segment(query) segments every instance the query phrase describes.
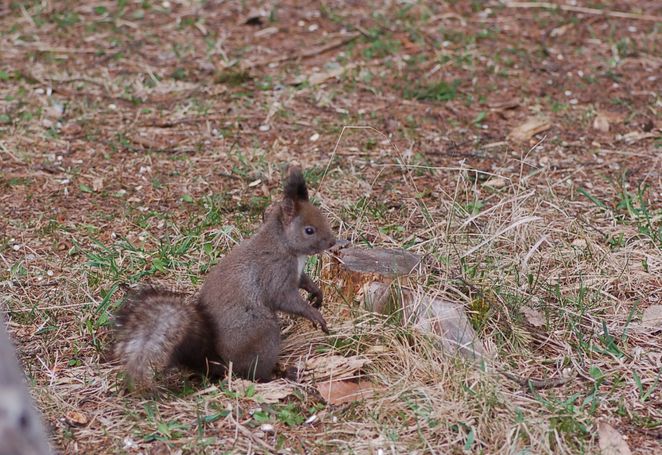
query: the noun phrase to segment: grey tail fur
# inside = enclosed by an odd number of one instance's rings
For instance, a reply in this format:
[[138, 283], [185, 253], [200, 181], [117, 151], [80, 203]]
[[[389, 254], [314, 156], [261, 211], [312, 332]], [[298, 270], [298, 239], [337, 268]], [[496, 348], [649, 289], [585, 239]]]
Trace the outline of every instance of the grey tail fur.
[[114, 356], [123, 366], [133, 386], [139, 389], [151, 389], [154, 385], [154, 376], [172, 366], [185, 366], [204, 373], [214, 375], [219, 373], [220, 358], [214, 353], [212, 332], [198, 302], [184, 294], [150, 287], [141, 287], [128, 292], [124, 305], [116, 316]]

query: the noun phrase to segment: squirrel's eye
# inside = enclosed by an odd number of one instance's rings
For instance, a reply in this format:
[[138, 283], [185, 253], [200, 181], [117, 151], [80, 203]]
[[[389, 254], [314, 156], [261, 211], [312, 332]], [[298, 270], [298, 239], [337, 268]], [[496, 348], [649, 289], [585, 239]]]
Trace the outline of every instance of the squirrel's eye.
[[314, 228], [309, 226], [304, 229], [305, 234], [308, 235], [313, 235], [315, 233], [315, 229]]

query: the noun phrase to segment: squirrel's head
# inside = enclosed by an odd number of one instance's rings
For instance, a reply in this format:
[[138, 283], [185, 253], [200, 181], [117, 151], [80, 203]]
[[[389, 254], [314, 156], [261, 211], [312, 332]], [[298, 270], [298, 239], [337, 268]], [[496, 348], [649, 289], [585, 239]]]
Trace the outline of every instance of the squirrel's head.
[[329, 226], [327, 219], [318, 208], [309, 201], [307, 187], [300, 167], [292, 164], [288, 169], [284, 190], [284, 197], [281, 203], [281, 220], [283, 224], [286, 240], [289, 249], [296, 255], [311, 255], [319, 253], [335, 245], [335, 237]]

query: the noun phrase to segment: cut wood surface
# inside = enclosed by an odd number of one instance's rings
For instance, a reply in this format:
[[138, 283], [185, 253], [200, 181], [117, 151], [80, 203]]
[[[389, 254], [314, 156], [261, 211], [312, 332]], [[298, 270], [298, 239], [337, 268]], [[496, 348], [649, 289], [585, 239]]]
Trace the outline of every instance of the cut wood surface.
[[386, 249], [382, 248], [368, 249], [352, 247], [336, 251], [331, 261], [327, 263], [323, 270], [322, 277], [333, 284], [333, 291], [340, 292], [346, 301], [351, 301], [361, 290], [366, 283], [375, 282], [390, 283], [396, 278], [403, 283], [409, 283], [409, 278], [423, 271], [422, 257], [402, 249]]
[[31, 398], [27, 390], [23, 373], [15, 357], [14, 349], [6, 332], [4, 318], [0, 322], [0, 455], [37, 455], [50, 453], [47, 437], [41, 422], [41, 418], [33, 408]]
[[420, 256], [401, 249], [392, 249], [376, 248], [372, 249], [348, 248], [341, 251], [340, 260], [344, 268], [353, 272], [366, 273], [374, 273], [390, 277], [407, 275], [416, 271], [421, 262]]

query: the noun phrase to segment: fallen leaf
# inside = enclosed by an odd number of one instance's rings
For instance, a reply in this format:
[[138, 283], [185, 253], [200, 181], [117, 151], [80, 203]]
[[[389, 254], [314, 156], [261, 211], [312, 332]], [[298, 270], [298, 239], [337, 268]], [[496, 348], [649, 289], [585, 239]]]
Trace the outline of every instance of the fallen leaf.
[[662, 327], [662, 305], [652, 305], [645, 310], [643, 314], [641, 324], [645, 326], [654, 328], [658, 328]]
[[277, 380], [266, 383], [255, 383], [251, 381], [243, 379], [234, 379], [232, 382], [232, 389], [237, 392], [243, 395], [247, 395], [249, 390], [253, 390], [248, 398], [250, 398], [259, 403], [277, 403], [295, 393], [296, 386], [283, 380]]
[[593, 128], [598, 131], [605, 133], [609, 131], [610, 125], [608, 117], [603, 113], [599, 112], [596, 116], [593, 121]]
[[306, 82], [311, 85], [318, 85], [323, 83], [330, 79], [339, 77], [346, 71], [354, 65], [349, 65], [347, 66], [337, 66], [330, 69], [328, 71], [316, 72], [309, 74], [303, 74], [293, 79], [290, 83], [290, 85], [298, 85], [302, 84]]
[[257, 26], [263, 25], [264, 20], [267, 16], [266, 12], [262, 10], [256, 10], [248, 12], [249, 14], [242, 18], [239, 22], [240, 25], [244, 25]]
[[490, 178], [490, 179], [483, 183], [483, 186], [490, 187], [495, 189], [499, 189], [503, 188], [507, 185], [508, 181], [504, 178], [495, 176]]
[[92, 187], [95, 192], [98, 192], [102, 190], [103, 188], [103, 178], [99, 177], [95, 178], [94, 178], [92, 182]]
[[59, 101], [53, 100], [50, 107], [47, 108], [44, 113], [48, 118], [53, 119], [57, 119], [61, 118], [64, 113], [65, 109], [65, 105]]
[[574, 239], [571, 243], [573, 246], [579, 249], [585, 249], [587, 246], [587, 241], [584, 239]]
[[323, 357], [315, 357], [307, 360], [305, 367], [305, 376], [312, 375], [318, 379], [332, 378], [337, 379], [347, 379], [355, 377], [360, 369], [371, 361], [367, 358], [360, 356], [345, 357], [341, 356], [325, 356]]
[[521, 310], [525, 317], [527, 321], [530, 324], [535, 327], [541, 327], [545, 325], [545, 320], [544, 316], [540, 311], [530, 307], [524, 306]]
[[503, 101], [497, 101], [489, 103], [488, 106], [491, 110], [498, 111], [508, 110], [515, 109], [520, 106], [520, 101], [517, 99], [510, 99]]
[[564, 35], [568, 29], [572, 27], [575, 24], [570, 23], [569, 24], [565, 24], [561, 26], [555, 28], [551, 30], [550, 35], [550, 37], [559, 37]]
[[599, 444], [600, 450], [602, 455], [630, 455], [631, 452], [625, 440], [621, 434], [609, 424], [603, 421], [599, 421], [597, 426], [598, 428]]
[[371, 397], [374, 393], [376, 388], [370, 381], [361, 381], [357, 382], [349, 381], [330, 381], [316, 384], [317, 389], [325, 401], [330, 404], [335, 405], [366, 399]]
[[631, 132], [623, 135], [617, 135], [616, 139], [630, 145], [645, 139], [654, 138], [658, 137], [658, 134], [654, 133]]
[[65, 417], [68, 423], [72, 425], [81, 426], [85, 426], [88, 422], [88, 418], [82, 413], [78, 411], [70, 411], [66, 413]]
[[547, 118], [542, 116], [538, 116], [536, 117], [532, 117], [528, 119], [523, 123], [513, 129], [508, 136], [508, 139], [519, 142], [525, 142], [531, 139], [535, 135], [551, 128], [551, 124]]
[[260, 37], [265, 37], [278, 33], [279, 29], [276, 27], [272, 26], [260, 30], [255, 33], [254, 36], [259, 38]]
[[83, 128], [79, 125], [75, 123], [67, 123], [69, 124], [64, 125], [61, 130], [63, 134], [67, 135], [68, 136], [75, 136], [81, 133]]

